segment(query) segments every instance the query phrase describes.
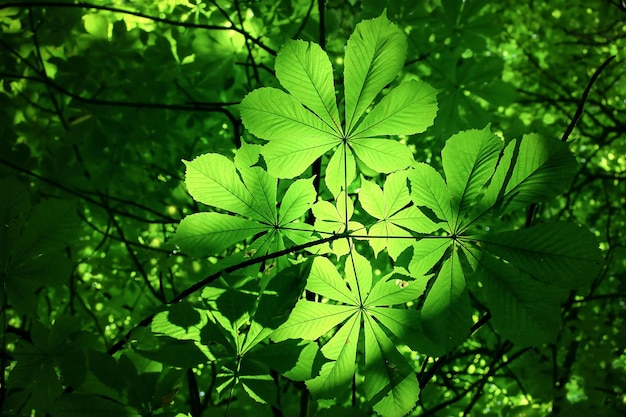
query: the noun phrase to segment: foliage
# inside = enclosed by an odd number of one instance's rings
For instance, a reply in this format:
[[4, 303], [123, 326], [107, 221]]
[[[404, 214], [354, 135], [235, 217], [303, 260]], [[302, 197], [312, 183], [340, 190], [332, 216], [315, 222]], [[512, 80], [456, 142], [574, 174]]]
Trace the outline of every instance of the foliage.
[[[624, 266], [620, 182], [624, 170], [619, 70], [623, 56], [600, 63], [623, 46], [614, 12], [624, 13], [620, 5], [509, 7], [481, 1], [390, 2], [384, 11], [372, 2], [139, 2], [131, 7], [113, 2], [0, 4], [3, 52], [12, 58], [0, 64], [3, 131], [0, 181], [2, 308], [2, 415], [100, 416], [305, 415], [433, 415], [444, 409], [446, 414], [553, 415], [619, 415], [623, 412], [624, 346], [619, 330]], [[589, 39], [593, 42], [582, 55], [587, 78], [560, 64], [570, 58], [558, 42], [572, 42], [572, 52]], [[578, 23], [574, 25], [540, 25], [541, 19]], [[608, 389], [611, 403], [600, 400]], [[598, 28], [591, 38], [585, 28]]]

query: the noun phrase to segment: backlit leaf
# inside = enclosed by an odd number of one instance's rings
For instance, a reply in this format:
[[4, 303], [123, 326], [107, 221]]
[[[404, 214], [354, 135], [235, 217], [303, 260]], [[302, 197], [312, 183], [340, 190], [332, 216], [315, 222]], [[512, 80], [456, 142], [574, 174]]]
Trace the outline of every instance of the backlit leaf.
[[351, 134], [364, 112], [381, 90], [395, 78], [402, 67], [406, 56], [407, 42], [405, 36], [399, 28], [391, 23], [384, 14], [376, 18], [363, 21], [357, 25], [354, 32], [348, 41], [346, 49], [344, 73], [345, 91], [345, 105], [346, 133]]
[[332, 66], [328, 57], [321, 47], [314, 43], [297, 40], [286, 42], [277, 57], [275, 64], [276, 75], [282, 86], [307, 107], [321, 118], [330, 127], [340, 134], [341, 126], [336, 102]]

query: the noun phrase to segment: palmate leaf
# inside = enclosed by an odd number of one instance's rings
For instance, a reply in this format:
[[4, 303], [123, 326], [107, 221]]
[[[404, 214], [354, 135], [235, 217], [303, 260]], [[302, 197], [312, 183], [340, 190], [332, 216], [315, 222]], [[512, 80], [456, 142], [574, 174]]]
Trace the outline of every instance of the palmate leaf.
[[[182, 220], [171, 243], [177, 245], [185, 252], [195, 256], [206, 256], [218, 253], [236, 243], [258, 234], [258, 239], [252, 243], [250, 250], [254, 250], [257, 255], [262, 255], [271, 250], [284, 250], [284, 235], [298, 244], [303, 243], [311, 236], [310, 226], [296, 223], [308, 210], [317, 196], [311, 179], [303, 179], [294, 181], [285, 192], [282, 203], [277, 210], [277, 179], [271, 176], [260, 167], [252, 166], [258, 159], [258, 147], [246, 144], [237, 152], [234, 163], [224, 156], [217, 154], [206, 154], [187, 162], [186, 184], [190, 193], [196, 200], [213, 207], [235, 213], [229, 214], [215, 212], [191, 214]], [[283, 229], [289, 229], [285, 234], [281, 233]]]
[[356, 159], [375, 172], [388, 173], [406, 168], [413, 163], [413, 154], [404, 144], [383, 137], [389, 135], [408, 135], [425, 131], [433, 122], [437, 109], [434, 89], [422, 82], [410, 81], [400, 84], [377, 103], [367, 115], [363, 116], [386, 85], [392, 82], [402, 67], [405, 58], [407, 45], [405, 36], [399, 28], [391, 23], [384, 14], [377, 18], [359, 23], [347, 44], [344, 70], [345, 116], [344, 125], [340, 123], [335, 97], [330, 60], [318, 45], [302, 41], [288, 41], [278, 54], [276, 61], [276, 75], [281, 84], [290, 94], [271, 88], [257, 89], [246, 96], [240, 106], [242, 121], [252, 134], [268, 141], [260, 151], [266, 163], [270, 174], [283, 178], [291, 178], [302, 173], [318, 158], [330, 150], [334, 150], [326, 170], [325, 183], [336, 198], [355, 178]]
[[[410, 333], [417, 339], [422, 339], [419, 324], [419, 311], [401, 308], [396, 309], [391, 306], [408, 302], [420, 296], [424, 290], [427, 280], [407, 282], [399, 278], [397, 273], [374, 282], [371, 265], [367, 259], [353, 249], [348, 254], [345, 265], [345, 280], [341, 277], [334, 264], [325, 258], [319, 257], [314, 260], [307, 282], [307, 289], [325, 298], [337, 301], [344, 304], [323, 303], [304, 300], [298, 301], [288, 320], [270, 336], [275, 341], [282, 341], [291, 338], [301, 338], [309, 340], [316, 340], [333, 329], [338, 329], [323, 346], [321, 352], [328, 361], [322, 367], [319, 375], [305, 383], [316, 398], [332, 398], [349, 387], [357, 366], [357, 348], [362, 334], [365, 339], [365, 349], [366, 363], [364, 375], [365, 380], [372, 379], [365, 388], [367, 398], [371, 400], [374, 408], [384, 415], [404, 415], [415, 405], [419, 389], [411, 369], [406, 360], [398, 351], [385, 332], [390, 331], [398, 340], [413, 339], [404, 335]], [[380, 321], [386, 329], [380, 326], [376, 321]]]
[[370, 237], [369, 242], [376, 256], [382, 249], [387, 248], [389, 255], [395, 260], [407, 248], [413, 244], [412, 234], [408, 230], [420, 233], [432, 233], [440, 227], [414, 206], [406, 207], [411, 201], [407, 185], [407, 179], [405, 170], [388, 175], [384, 187], [384, 191], [376, 184], [361, 178], [361, 187], [359, 193], [359, 201], [366, 212], [378, 220], [367, 232]]
[[[168, 306], [167, 310], [156, 314], [151, 325], [152, 331], [157, 335], [184, 341], [191, 341], [209, 351], [204, 362], [212, 360], [220, 371], [217, 378], [219, 392], [225, 394], [239, 385], [255, 401], [277, 405], [275, 392], [276, 388], [267, 364], [261, 359], [269, 355], [265, 351], [269, 346], [263, 343], [272, 332], [285, 322], [301, 294], [312, 262], [304, 262], [283, 269], [263, 288], [259, 280], [249, 280], [229, 285], [230, 280], [225, 279], [218, 281], [218, 285], [206, 287], [201, 294], [206, 308], [199, 308], [183, 302]], [[282, 356], [281, 370], [286, 373], [295, 368], [301, 354], [308, 344], [291, 345], [291, 355]]]
[[[354, 204], [350, 198], [344, 198], [343, 191], [338, 197], [335, 205], [327, 201], [318, 201], [312, 207], [312, 211], [315, 217], [314, 229], [321, 233], [332, 234], [345, 232], [347, 223], [347, 229], [358, 233], [366, 229], [361, 223], [350, 220], [354, 212]], [[336, 240], [332, 242], [332, 253], [339, 257], [348, 253], [350, 249], [352, 238], [345, 238]], [[326, 249], [325, 252], [330, 252]]]
[[[563, 223], [547, 224], [508, 232], [470, 234], [477, 220], [487, 213], [501, 214], [502, 210], [544, 200], [562, 190], [569, 183], [573, 170], [573, 157], [562, 143], [527, 134], [521, 141], [513, 141], [503, 151], [503, 143], [486, 129], [458, 133], [450, 138], [441, 154], [446, 180], [430, 167], [417, 163], [408, 173], [413, 203], [420, 208], [429, 209], [438, 217], [446, 221], [449, 235], [421, 240], [414, 244], [409, 269], [414, 277], [435, 272], [435, 279], [427, 293], [421, 313], [422, 327], [433, 345], [421, 348], [423, 352], [438, 356], [447, 352], [469, 334], [471, 309], [464, 278], [475, 280], [474, 270], [480, 271], [482, 287], [475, 286], [478, 296], [484, 295], [485, 301], [503, 335], [519, 343], [540, 344], [553, 339], [558, 329], [560, 289], [576, 289], [586, 286], [598, 271], [601, 258], [595, 238], [587, 231], [575, 225]], [[549, 305], [548, 318], [541, 322], [540, 311]], [[459, 255], [459, 247], [466, 257], [463, 266]], [[450, 249], [453, 255], [440, 261]], [[534, 302], [531, 294], [540, 294]]]

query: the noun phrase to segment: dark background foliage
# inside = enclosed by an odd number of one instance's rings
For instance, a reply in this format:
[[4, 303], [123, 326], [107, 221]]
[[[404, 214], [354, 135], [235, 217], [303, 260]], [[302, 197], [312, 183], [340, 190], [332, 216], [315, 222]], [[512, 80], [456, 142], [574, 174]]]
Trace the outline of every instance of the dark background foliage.
[[[210, 273], [218, 258], [196, 259], [178, 252], [166, 244], [183, 216], [203, 209], [185, 193], [182, 162], [211, 151], [231, 156], [245, 135], [236, 106], [249, 91], [262, 86], [278, 86], [273, 73], [275, 55], [286, 39], [299, 38], [320, 43], [340, 70], [346, 39], [360, 20], [381, 14], [380, 1], [125, 1], [103, 0], [90, 3], [21, 1], [0, 3], [0, 255], [2, 331], [0, 397], [2, 416], [77, 413], [89, 404], [112, 415], [135, 415], [140, 408], [159, 415], [222, 415], [228, 403], [214, 395], [216, 369], [185, 369], [185, 363], [154, 364], [134, 352], [152, 343], [140, 324], [164, 305]], [[387, 16], [406, 32], [410, 49], [401, 79], [420, 78], [438, 89], [439, 114], [427, 133], [408, 138], [417, 159], [439, 167], [439, 154], [447, 137], [462, 129], [490, 127], [510, 139], [532, 131], [554, 138], [567, 137], [580, 165], [574, 181], [563, 196], [537, 208], [543, 220], [565, 219], [588, 226], [599, 240], [607, 264], [589, 287], [572, 294], [562, 307], [563, 324], [556, 343], [534, 348], [517, 348], [482, 323], [470, 339], [448, 355], [431, 361], [418, 374], [423, 387], [415, 415], [622, 416], [626, 410], [626, 342], [623, 331], [626, 296], [626, 188], [626, 86], [624, 82], [624, 52], [626, 48], [626, 7], [617, 0], [526, 2], [471, 0], [387, 1]], [[239, 398], [229, 401], [231, 415], [299, 415], [303, 386], [274, 376], [283, 397], [283, 411]], [[92, 389], [106, 395], [111, 389], [126, 392], [126, 406], [77, 397], [64, 411], [53, 407], [57, 398], [92, 374]], [[333, 404], [311, 405], [312, 413]], [[172, 357], [184, 357], [187, 351], [179, 350]], [[510, 218], [511, 226], [524, 220]], [[332, 415], [323, 409], [315, 415]]]

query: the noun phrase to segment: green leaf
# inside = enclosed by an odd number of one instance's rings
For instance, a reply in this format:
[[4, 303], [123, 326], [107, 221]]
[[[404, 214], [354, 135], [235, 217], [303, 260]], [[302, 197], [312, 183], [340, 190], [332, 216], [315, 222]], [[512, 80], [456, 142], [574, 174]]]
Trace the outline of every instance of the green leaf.
[[356, 176], [356, 163], [351, 148], [342, 143], [335, 151], [331, 157], [325, 171], [324, 182], [335, 198], [337, 198], [341, 192], [346, 190], [354, 180]]
[[406, 172], [397, 172], [387, 176], [384, 187], [384, 192], [376, 184], [361, 177], [361, 187], [359, 193], [359, 200], [362, 206], [369, 214], [378, 219], [385, 219], [400, 210], [410, 202], [409, 193], [406, 184]]
[[400, 309], [373, 307], [367, 307], [370, 314], [387, 329], [388, 329], [395, 338], [397, 343], [405, 344], [412, 349], [424, 354], [435, 356], [439, 354], [440, 348], [432, 341], [427, 337], [422, 326], [420, 311], [412, 309]]
[[[280, 271], [271, 280], [258, 296], [259, 301], [256, 309], [251, 316], [251, 326], [248, 332], [242, 350], [243, 354], [259, 343], [282, 324], [288, 320], [290, 314], [303, 291], [306, 281], [306, 277], [311, 269], [311, 262], [308, 261], [303, 263], [290, 266]], [[258, 324], [258, 329], [253, 332], [251, 327], [255, 324]]]
[[104, 15], [95, 13], [91, 13], [84, 16], [83, 17], [85, 29], [88, 33], [98, 39], [102, 39], [104, 40], [108, 39], [108, 29], [109, 21]]
[[272, 88], [260, 88], [250, 93], [244, 98], [239, 106], [243, 123], [250, 132], [258, 137], [270, 141], [263, 147], [261, 152], [267, 165], [268, 171], [271, 175], [282, 178], [292, 178], [299, 175], [323, 154], [340, 143], [340, 138], [335, 131], [307, 109], [294, 97], [280, 90]]
[[391, 135], [410, 135], [423, 132], [432, 124], [437, 111], [436, 90], [424, 82], [413, 80], [403, 83], [396, 87], [373, 108], [354, 129], [350, 136], [354, 138], [376, 137]]
[[208, 323], [208, 319], [204, 310], [197, 309], [186, 302], [182, 302], [169, 306], [167, 311], [163, 311], [156, 314], [152, 321], [151, 326], [152, 332], [159, 334], [163, 334], [178, 340], [200, 340], [201, 329]]
[[369, 242], [376, 255], [385, 247], [394, 261], [404, 250], [412, 245], [414, 241], [411, 234], [404, 228], [421, 233], [429, 233], [437, 230], [438, 226], [424, 215], [421, 211], [413, 206], [401, 209], [411, 202], [406, 181], [406, 172], [402, 171], [388, 175], [384, 187], [384, 192], [375, 184], [362, 178], [359, 199], [365, 211], [380, 221], [372, 226], [368, 232]]
[[313, 185], [313, 178], [297, 180], [290, 185], [282, 199], [279, 210], [279, 226], [284, 226], [302, 217], [310, 208], [316, 199], [316, 194], [317, 194]]
[[446, 185], [443, 179], [435, 169], [430, 166], [423, 163], [416, 163], [411, 170], [409, 170], [408, 177], [411, 187], [411, 198], [416, 206], [421, 207], [426, 207], [434, 212], [438, 218], [452, 224], [454, 218], [451, 206], [451, 199]]
[[477, 237], [481, 243], [482, 248], [506, 260], [517, 268], [535, 278], [547, 283], [570, 289], [575, 289], [588, 285], [596, 276], [600, 269], [602, 258], [595, 236], [585, 229], [572, 223], [559, 222], [539, 224], [532, 227], [513, 231], [489, 234]]
[[356, 356], [358, 343], [360, 332], [360, 314], [356, 313], [346, 322], [324, 346], [321, 350], [325, 357], [332, 360], [322, 366], [319, 376], [306, 382], [307, 387], [315, 398], [335, 398], [340, 390], [347, 390], [350, 386], [353, 376], [356, 370]]
[[243, 181], [246, 188], [252, 197], [252, 205], [256, 213], [252, 215], [257, 219], [272, 224], [277, 221], [276, 205], [277, 179], [269, 175], [265, 170], [260, 167], [251, 167], [258, 161], [258, 146], [251, 145], [244, 142], [241, 147], [237, 150], [235, 157], [235, 164]]
[[413, 236], [406, 230], [396, 225], [392, 222], [387, 220], [382, 220], [371, 227], [368, 232], [369, 237], [368, 242], [374, 251], [374, 255], [377, 257], [381, 250], [386, 249], [390, 257], [394, 260], [406, 249], [411, 246], [414, 240]]
[[326, 257], [316, 257], [313, 264], [307, 283], [307, 289], [322, 296], [351, 305], [358, 305], [358, 299], [347, 287], [345, 282], [333, 264]]
[[340, 136], [342, 131], [335, 96], [332, 65], [327, 55], [320, 46], [312, 42], [307, 42], [300, 40], [286, 42], [277, 56], [275, 63], [276, 76], [284, 88], [318, 116]]
[[298, 340], [286, 340], [284, 341], [260, 346], [249, 353], [248, 358], [260, 363], [267, 364], [270, 368], [275, 370], [293, 381], [304, 381], [313, 378], [318, 375], [324, 360], [320, 352], [317, 342]]
[[364, 322], [365, 356], [365, 375], [364, 388], [366, 397], [373, 405], [374, 410], [381, 415], [387, 417], [402, 417], [414, 408], [419, 394], [419, 385], [415, 374], [405, 358], [398, 352], [394, 344], [375, 321], [368, 316]]
[[423, 279], [408, 282], [403, 279], [405, 277], [399, 274], [393, 273], [388, 276], [381, 278], [373, 287], [364, 303], [367, 306], [383, 306], [401, 304], [407, 303], [420, 297], [426, 288], [427, 280]]
[[409, 148], [397, 141], [386, 139], [370, 139], [358, 138], [349, 140], [349, 144], [357, 157], [370, 168], [379, 173], [388, 173], [404, 169], [414, 163], [413, 155]]
[[[470, 130], [461, 132], [448, 139], [441, 153], [443, 166], [450, 197], [453, 212], [463, 213], [471, 209], [476, 202], [483, 188], [494, 173], [499, 157], [500, 152], [503, 146], [502, 141], [490, 132], [489, 126], [481, 130]], [[455, 228], [461, 226], [457, 224]]]
[[[353, 214], [354, 210], [353, 201], [349, 198], [345, 198], [343, 192], [336, 198], [336, 206], [327, 201], [319, 201], [313, 205], [312, 210], [316, 219], [314, 226], [315, 230], [320, 232], [333, 234], [336, 233], [343, 233], [346, 229], [346, 222], [348, 230], [358, 232], [364, 230], [364, 226], [357, 222], [349, 221]], [[332, 250], [335, 255], [339, 257], [349, 253], [351, 238], [342, 239], [332, 241]]]
[[299, 300], [287, 321], [274, 332], [270, 335], [273, 341], [280, 341], [288, 339], [300, 338], [308, 340], [315, 340], [346, 320], [355, 313], [359, 309], [349, 305], [345, 306], [319, 303], [303, 300]]
[[452, 256], [444, 261], [438, 273], [432, 286], [428, 292], [422, 310], [422, 324], [426, 335], [434, 342], [438, 349], [437, 357], [450, 351], [460, 343], [468, 336], [472, 323], [471, 317], [472, 311], [468, 294], [465, 288], [465, 279], [457, 253], [453, 251]]
[[559, 194], [568, 187], [576, 170], [576, 163], [575, 159], [569, 150], [567, 144], [550, 138], [545, 138], [536, 134], [530, 134], [523, 137], [521, 141], [514, 140], [509, 143], [505, 150], [486, 195], [486, 202], [497, 203], [503, 207], [512, 209], [547, 200]]
[[394, 224], [415, 232], [423, 234], [430, 234], [440, 229], [440, 224], [434, 222], [424, 214], [421, 210], [414, 206], [410, 206], [394, 214], [388, 218], [388, 221]]
[[355, 250], [352, 250], [349, 254], [345, 266], [345, 278], [353, 294], [358, 295], [358, 301], [357, 306], [363, 305], [372, 285], [372, 267], [367, 259]]
[[255, 217], [264, 220], [263, 211], [256, 202], [254, 197], [242, 182], [237, 174], [234, 163], [224, 156], [219, 154], [204, 154], [191, 161], [184, 161], [186, 168], [186, 176], [185, 181], [188, 191], [195, 200], [207, 205], [239, 214], [245, 216]]
[[191, 255], [200, 257], [212, 255], [218, 253], [234, 244], [254, 235], [257, 233], [268, 230], [268, 227], [255, 221], [215, 212], [208, 213], [195, 213], [184, 218], [179, 225], [173, 238], [171, 243], [179, 246], [182, 251]]
[[421, 277], [427, 274], [443, 256], [446, 250], [450, 245], [449, 239], [440, 239], [432, 238], [430, 239], [422, 239], [416, 242], [413, 246], [413, 256], [409, 266], [409, 270], [414, 277]]
[[480, 265], [479, 272], [483, 286], [483, 294], [492, 316], [493, 325], [501, 334], [521, 347], [526, 346], [538, 346], [542, 344], [555, 341], [561, 324], [561, 310], [560, 305], [566, 296], [566, 292], [555, 287], [539, 282], [507, 263], [499, 261], [487, 255], [478, 260]]
[[344, 78], [345, 88], [345, 131], [349, 136], [353, 132], [360, 118], [381, 90], [395, 78], [402, 67], [406, 57], [407, 43], [406, 38], [402, 31], [388, 20], [386, 16], [383, 14], [377, 18], [363, 21], [357, 25], [347, 44], [345, 56]]

